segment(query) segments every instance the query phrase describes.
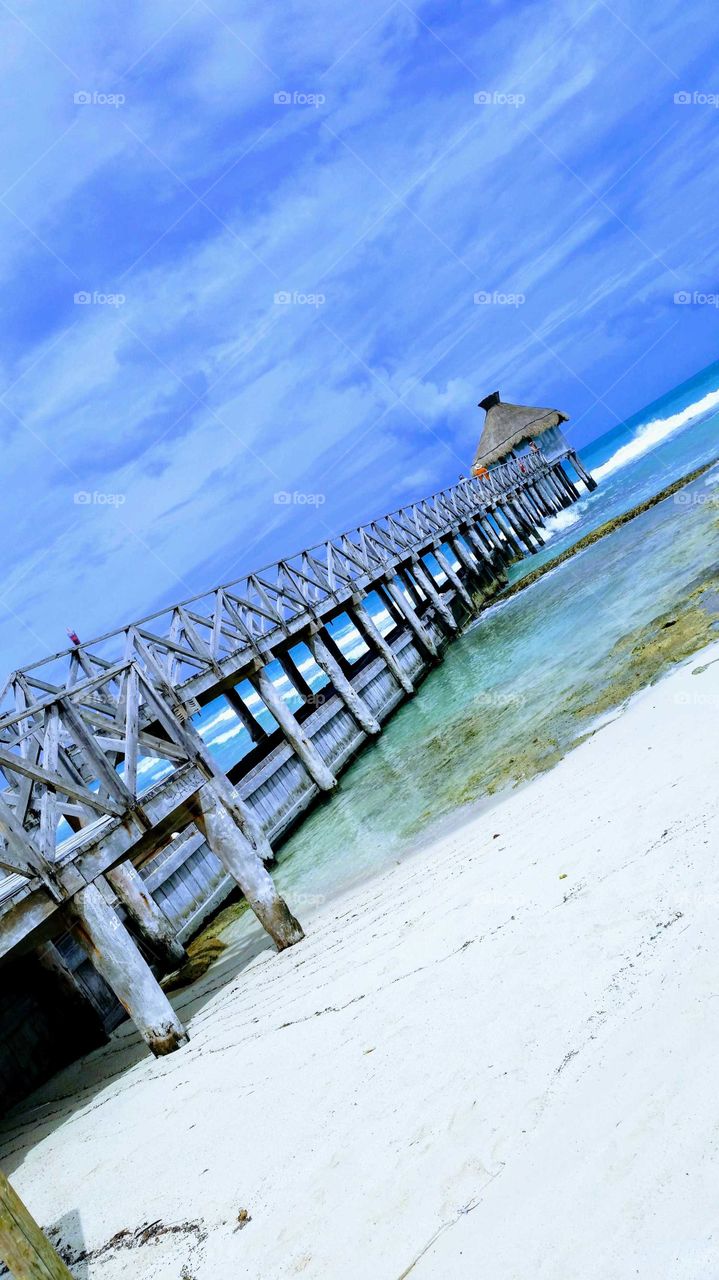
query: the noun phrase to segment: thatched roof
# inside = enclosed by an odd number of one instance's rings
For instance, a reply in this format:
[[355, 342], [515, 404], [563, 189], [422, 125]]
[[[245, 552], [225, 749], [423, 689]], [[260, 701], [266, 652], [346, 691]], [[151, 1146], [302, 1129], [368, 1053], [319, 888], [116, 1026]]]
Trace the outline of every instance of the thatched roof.
[[539, 436], [545, 431], [567, 420], [567, 415], [558, 410], [514, 405], [500, 400], [499, 392], [494, 392], [481, 401], [479, 407], [485, 409], [486, 415], [484, 426], [476, 451], [472, 466], [489, 466], [498, 461], [523, 442]]

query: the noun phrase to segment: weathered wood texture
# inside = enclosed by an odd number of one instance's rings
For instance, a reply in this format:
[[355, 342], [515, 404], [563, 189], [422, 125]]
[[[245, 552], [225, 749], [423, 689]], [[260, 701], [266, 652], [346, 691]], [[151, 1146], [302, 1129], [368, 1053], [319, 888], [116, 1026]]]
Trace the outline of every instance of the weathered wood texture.
[[[0, 769], [7, 783], [0, 796], [0, 863], [9, 873], [0, 884], [0, 955], [65, 929], [67, 921], [154, 1051], [163, 1053], [184, 1043], [184, 1032], [120, 918], [126, 918], [146, 953], [164, 969], [182, 962], [181, 944], [237, 883], [280, 948], [301, 939], [301, 927], [275, 890], [265, 866], [273, 857], [273, 844], [320, 794], [332, 790], [342, 769], [441, 654], [446, 636], [457, 632], [461, 610], [475, 611], [483, 587], [491, 594], [508, 561], [541, 544], [536, 524], [574, 495], [558, 474], [563, 459], [533, 456], [498, 467], [484, 480], [464, 480], [452, 488], [226, 586], [14, 674], [0, 694]], [[224, 693], [251, 737], [248, 764], [226, 777], [191, 722], [200, 705]], [[346, 612], [369, 647], [358, 664], [347, 663], [327, 626]], [[291, 646], [304, 640], [330, 683], [317, 699], [293, 659]], [[278, 727], [274, 733], [259, 725], [234, 686], [250, 680]], [[371, 590], [383, 597], [396, 626], [386, 638], [362, 602]], [[267, 669], [275, 655], [305, 705], [292, 711]], [[152, 785], [143, 784], [143, 759], [163, 762], [164, 776]], [[115, 911], [95, 882], [111, 886], [118, 899]]]
[[16, 1280], [73, 1280], [71, 1273], [40, 1228], [2, 1171], [0, 1171], [0, 1255]]

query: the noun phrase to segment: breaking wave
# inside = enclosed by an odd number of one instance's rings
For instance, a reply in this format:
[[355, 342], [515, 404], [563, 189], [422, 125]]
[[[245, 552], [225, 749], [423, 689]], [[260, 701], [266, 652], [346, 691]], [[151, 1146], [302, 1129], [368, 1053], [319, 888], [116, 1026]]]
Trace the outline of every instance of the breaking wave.
[[632, 462], [645, 453], [650, 451], [665, 438], [682, 428], [694, 419], [719, 407], [719, 389], [708, 393], [698, 401], [680, 411], [665, 418], [657, 418], [641, 426], [632, 440], [623, 445], [605, 462], [591, 471], [595, 479], [600, 480]]
[[576, 524], [581, 518], [581, 512], [574, 509], [564, 509], [547, 520], [543, 532], [543, 537], [544, 541], [564, 532], [569, 528]]

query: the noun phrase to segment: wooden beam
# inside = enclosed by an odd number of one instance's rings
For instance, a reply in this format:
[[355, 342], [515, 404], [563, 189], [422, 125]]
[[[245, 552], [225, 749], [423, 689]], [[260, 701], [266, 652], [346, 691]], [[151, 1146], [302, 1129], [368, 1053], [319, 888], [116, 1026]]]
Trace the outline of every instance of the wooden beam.
[[71, 1273], [49, 1241], [4, 1174], [0, 1170], [0, 1255], [16, 1280], [73, 1280]]
[[142, 877], [129, 859], [128, 860], [107, 871], [106, 877], [139, 933], [159, 962], [164, 972], [171, 972], [181, 967], [187, 961], [187, 954], [167, 917], [146, 886]]
[[94, 966], [112, 989], [154, 1055], [163, 1056], [181, 1048], [189, 1038], [167, 997], [118, 916], [106, 901], [96, 883], [91, 883], [74, 895], [65, 908], [75, 936], [86, 951]]
[[358, 599], [353, 606], [351, 611], [353, 619], [358, 629], [370, 647], [375, 649], [383, 658], [392, 675], [404, 691], [409, 695], [414, 694], [414, 686], [410, 678], [404, 671], [393, 649], [383, 635], [369, 612]]
[[259, 693], [267, 708], [274, 717], [291, 746], [314, 781], [322, 791], [331, 791], [337, 784], [337, 780], [321, 756], [317, 748], [297, 720], [269, 676], [265, 667], [259, 670], [257, 678]]
[[318, 632], [309, 638], [309, 646], [318, 665], [329, 678], [335, 691], [361, 729], [369, 735], [378, 735], [382, 727], [362, 697], [356, 691], [325, 642], [323, 636]]
[[440, 661], [440, 653], [434, 642], [402, 590], [392, 578], [388, 578], [386, 582], [386, 589], [391, 599], [406, 621], [414, 637], [423, 656], [434, 662]]
[[200, 789], [196, 799], [195, 821], [203, 832], [211, 850], [240, 887], [257, 918], [276, 943], [279, 951], [298, 943], [305, 936], [302, 928], [277, 890], [269, 873], [233, 818], [214, 783], [210, 781]]

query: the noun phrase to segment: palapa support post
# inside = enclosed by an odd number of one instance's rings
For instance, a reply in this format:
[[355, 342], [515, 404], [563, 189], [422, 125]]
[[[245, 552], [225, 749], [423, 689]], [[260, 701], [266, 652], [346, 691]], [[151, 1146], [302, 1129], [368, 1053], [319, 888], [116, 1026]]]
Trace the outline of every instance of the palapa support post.
[[300, 725], [267, 673], [266, 668], [262, 667], [259, 672], [257, 678], [260, 695], [307, 771], [322, 792], [330, 792], [337, 784], [337, 779], [326, 764], [316, 747]]
[[549, 470], [545, 475], [545, 481], [559, 505], [560, 509], [563, 509], [569, 505], [566, 493], [562, 488], [552, 470]]
[[163, 972], [171, 972], [181, 967], [187, 961], [187, 954], [167, 917], [146, 886], [143, 879], [129, 859], [106, 872], [106, 877], [136, 928], [161, 966]]
[[580, 459], [576, 451], [571, 451], [568, 456], [571, 463], [574, 467], [579, 477], [585, 484], [589, 491], [593, 491], [597, 487], [597, 483], [591, 475], [586, 469]]
[[362, 697], [358, 694], [324, 641], [318, 630], [309, 637], [309, 647], [317, 664], [329, 678], [334, 689], [360, 728], [369, 735], [380, 734], [381, 726]]
[[578, 501], [581, 496], [578, 490], [569, 477], [560, 460], [553, 469], [558, 481], [568, 494], [572, 502]]
[[452, 612], [449, 603], [444, 599], [437, 586], [434, 576], [421, 558], [417, 557], [413, 562], [413, 569], [419, 584], [426, 594], [432, 606], [448, 633], [452, 634], [459, 630], [459, 625]]
[[238, 825], [213, 780], [209, 780], [198, 792], [194, 804], [195, 821], [202, 831], [211, 850], [241, 889], [249, 905], [263, 926], [281, 951], [302, 940], [304, 933], [300, 924], [290, 911], [257, 853]]
[[536, 508], [543, 518], [548, 518], [552, 513], [545, 496], [540, 489], [537, 478], [528, 487], [528, 492]]
[[167, 997], [126, 929], [95, 883], [90, 883], [70, 899], [65, 908], [76, 938], [87, 952], [92, 963], [111, 988], [155, 1056], [163, 1056], [181, 1047], [190, 1039]]
[[4, 1173], [0, 1170], [0, 1257], [16, 1280], [74, 1280], [71, 1273], [7, 1179]]
[[360, 633], [370, 648], [374, 648], [382, 657], [388, 669], [401, 688], [409, 695], [414, 694], [414, 686], [410, 678], [403, 670], [397, 656], [391, 646], [385, 638], [369, 612], [357, 597], [351, 609], [351, 616]]
[[474, 603], [471, 596], [454, 567], [439, 546], [434, 550], [434, 554], [440, 567], [444, 572], [456, 592], [470, 610], [474, 611]]
[[555, 515], [561, 509], [557, 500], [550, 488], [544, 476], [538, 478], [537, 485], [544, 499], [548, 511], [550, 515]]
[[541, 544], [542, 540], [539, 534], [539, 529], [543, 523], [540, 516], [535, 511], [525, 490], [520, 490], [515, 495], [514, 500], [534, 538]]
[[406, 621], [416, 640], [421, 651], [426, 658], [433, 662], [437, 662], [441, 660], [440, 652], [420, 619], [402, 591], [392, 578], [388, 576], [386, 580], [386, 589], [391, 599]]

